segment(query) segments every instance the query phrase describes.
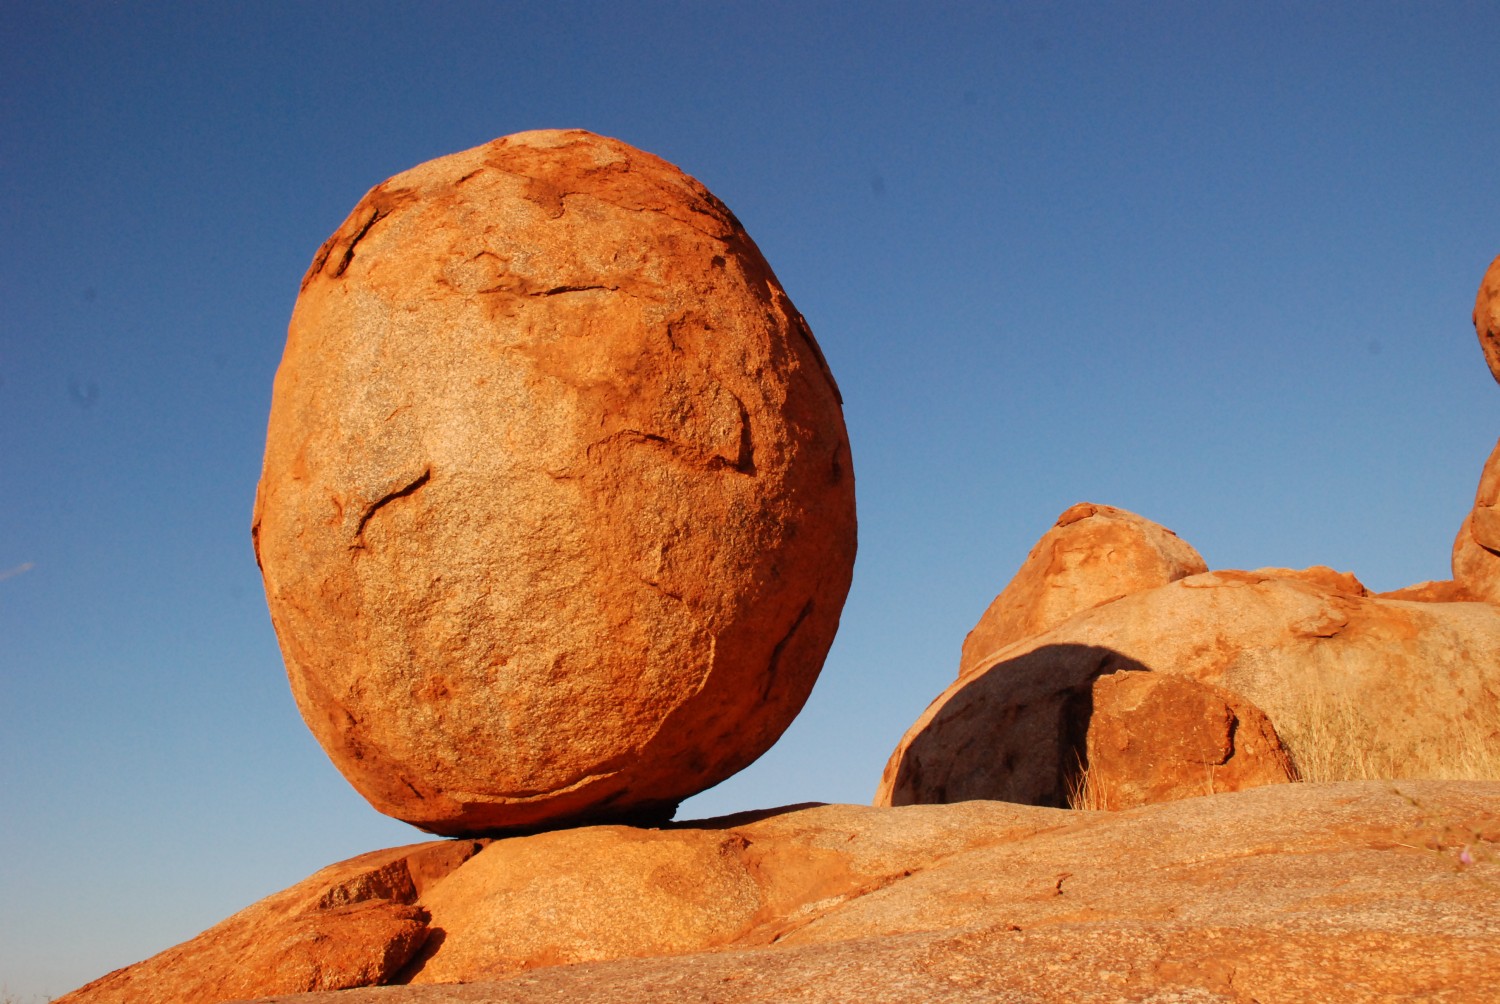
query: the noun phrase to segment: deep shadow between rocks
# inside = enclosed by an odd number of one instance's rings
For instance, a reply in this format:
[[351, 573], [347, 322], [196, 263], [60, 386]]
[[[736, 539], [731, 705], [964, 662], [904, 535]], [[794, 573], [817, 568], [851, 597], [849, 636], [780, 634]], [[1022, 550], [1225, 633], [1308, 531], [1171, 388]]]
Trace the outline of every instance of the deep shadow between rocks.
[[768, 808], [743, 811], [727, 815], [693, 820], [675, 820], [670, 823], [662, 825], [660, 829], [692, 829], [715, 830], [726, 829], [743, 826], [773, 817], [824, 806], [828, 804], [823, 802], [803, 802]]
[[997, 663], [969, 678], [908, 744], [891, 788], [893, 805], [948, 803], [982, 798], [1049, 807], [1067, 807], [1069, 792], [1076, 789], [1087, 766], [1086, 736], [1093, 713], [1092, 683], [1103, 675], [1123, 671], [1148, 671], [1152, 668], [1115, 650], [1098, 646], [1064, 644], [1043, 646]]
[[446, 939], [446, 931], [440, 927], [428, 926], [425, 940], [407, 962], [387, 981], [385, 985], [407, 985], [425, 967], [427, 963], [438, 951]]

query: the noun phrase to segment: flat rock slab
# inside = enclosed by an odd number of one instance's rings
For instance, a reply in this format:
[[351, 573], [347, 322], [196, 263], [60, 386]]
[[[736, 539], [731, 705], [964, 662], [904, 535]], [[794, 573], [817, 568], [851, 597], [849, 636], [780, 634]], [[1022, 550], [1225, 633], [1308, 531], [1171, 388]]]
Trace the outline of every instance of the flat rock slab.
[[[1084, 812], [986, 802], [890, 809], [828, 805], [623, 834], [599, 826], [591, 839], [634, 849], [617, 855], [604, 845], [584, 859], [555, 862], [549, 881], [520, 897], [504, 866], [526, 839], [578, 839], [577, 832], [494, 842], [418, 897], [445, 935], [429, 965], [454, 948], [443, 983], [263, 997], [284, 1004], [425, 1004], [429, 1002], [634, 1001], [1389, 1001], [1488, 1001], [1500, 954], [1500, 782], [1403, 781], [1281, 785], [1112, 812]], [[597, 945], [620, 953], [621, 925], [658, 925], [651, 909], [633, 917], [579, 908], [562, 886], [584, 887], [612, 876], [619, 887], [679, 898], [674, 931], [699, 931], [662, 949], [643, 946], [610, 959], [588, 954]], [[695, 892], [727, 877], [753, 912]], [[550, 937], [557, 966], [534, 958], [514, 970], [514, 944], [533, 950]], [[506, 914], [482, 909], [488, 895], [506, 905]]]
[[1492, 982], [1500, 957], [1495, 945], [1435, 936], [1394, 936], [1227, 927], [1197, 930], [1176, 924], [1073, 924], [1027, 931], [1003, 925], [968, 930], [901, 935], [792, 949], [705, 954], [669, 959], [630, 960], [545, 970], [501, 982], [382, 988], [264, 999], [261, 1004], [535, 1004], [567, 1001], [571, 1004], [769, 1004], [773, 1002], [901, 1004], [1032, 1004], [1038, 1002], [1189, 1004], [1236, 1004], [1314, 1001], [1343, 1004], [1407, 1001], [1428, 1004], [1493, 1004]]
[[429, 937], [427, 911], [416, 904], [426, 891], [470, 858], [483, 844], [479, 841], [435, 841], [371, 852], [327, 867], [296, 884], [251, 905], [190, 940], [139, 963], [116, 970], [57, 1000], [58, 1004], [200, 1004], [248, 994], [341, 989], [390, 982]]

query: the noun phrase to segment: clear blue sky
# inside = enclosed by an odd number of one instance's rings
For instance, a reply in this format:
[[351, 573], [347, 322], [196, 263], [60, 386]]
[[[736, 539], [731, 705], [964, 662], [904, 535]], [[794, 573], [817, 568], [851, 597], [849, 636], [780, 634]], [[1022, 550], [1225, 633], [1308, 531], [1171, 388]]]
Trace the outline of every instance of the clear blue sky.
[[1500, 390], [1485, 370], [1468, 318], [1478, 281], [1500, 246], [1500, 79], [1494, 69], [1500, 5], [1440, 4], [371, 3], [155, 5], [9, 2], [0, 7], [0, 981], [29, 1004], [171, 945], [330, 861], [423, 836], [372, 811], [332, 768], [299, 719], [286, 685], [247, 535], [271, 387], [298, 281], [317, 247], [371, 185], [416, 163], [526, 128], [581, 127], [618, 137], [681, 165], [734, 208], [808, 318], [844, 391], [858, 484], [861, 549], [840, 635], [804, 715], [760, 763], [684, 807], [690, 816], [806, 800], [867, 801], [898, 737], [955, 673], [961, 638], [1060, 510], [1081, 499], [1123, 506], [1173, 527], [1216, 567], [1333, 564], [1381, 590], [1448, 575], [1448, 550], [1500, 427]]

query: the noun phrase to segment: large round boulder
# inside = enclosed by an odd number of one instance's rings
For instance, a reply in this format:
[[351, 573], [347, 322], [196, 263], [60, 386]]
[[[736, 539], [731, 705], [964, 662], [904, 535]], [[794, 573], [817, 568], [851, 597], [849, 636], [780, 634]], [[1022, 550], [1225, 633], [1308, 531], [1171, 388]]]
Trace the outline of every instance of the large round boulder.
[[852, 573], [856, 539], [853, 476], [838, 390], [809, 328], [734, 215], [700, 184], [660, 158], [579, 130], [519, 134], [418, 166], [374, 188], [319, 251], [303, 281], [275, 385], [252, 536], [294, 695], [307, 723], [343, 775], [379, 810], [436, 833], [457, 835], [595, 821], [668, 819], [677, 802], [739, 771], [771, 746], [804, 704], [832, 641]]

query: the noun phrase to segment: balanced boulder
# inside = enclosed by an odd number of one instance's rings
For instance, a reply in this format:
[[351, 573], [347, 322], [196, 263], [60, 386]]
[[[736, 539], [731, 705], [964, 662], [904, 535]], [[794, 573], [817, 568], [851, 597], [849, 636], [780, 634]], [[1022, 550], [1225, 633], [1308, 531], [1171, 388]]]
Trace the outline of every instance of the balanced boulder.
[[460, 835], [592, 821], [667, 819], [679, 801], [741, 770], [772, 744], [804, 704], [832, 640], [852, 573], [856, 539], [853, 476], [839, 393], [817, 343], [749, 236], [721, 201], [674, 166], [620, 142], [579, 131], [525, 132], [424, 164], [375, 187], [319, 251], [303, 282], [275, 386], [252, 534], [291, 685], [303, 717], [337, 767], [378, 810], [439, 834]]
[[1023, 638], [1047, 631], [1078, 613], [1120, 597], [1208, 570], [1198, 552], [1168, 529], [1126, 510], [1081, 502], [1063, 512], [1035, 546], [1008, 586], [995, 598], [963, 643], [960, 678], [982, 668], [988, 655]]

